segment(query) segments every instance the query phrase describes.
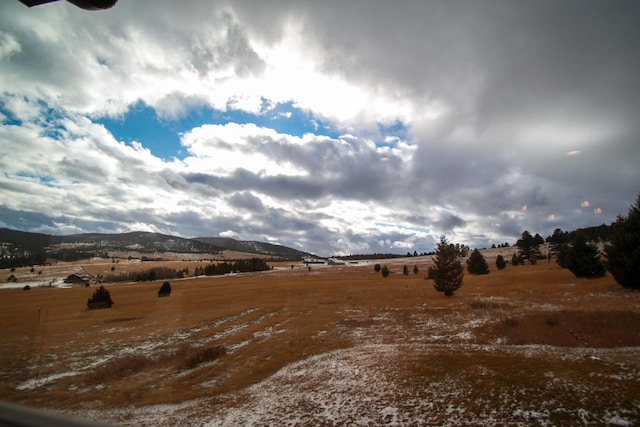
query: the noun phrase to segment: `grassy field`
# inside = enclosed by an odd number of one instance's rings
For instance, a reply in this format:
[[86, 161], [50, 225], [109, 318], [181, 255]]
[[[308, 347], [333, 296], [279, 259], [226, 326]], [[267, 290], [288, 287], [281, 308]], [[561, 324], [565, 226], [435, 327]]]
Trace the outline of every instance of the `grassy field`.
[[[640, 293], [623, 289], [609, 276], [593, 280], [579, 279], [552, 263], [512, 267], [483, 276], [465, 275], [464, 286], [450, 299], [437, 292], [425, 277], [427, 257], [383, 261], [393, 272], [387, 279], [374, 272], [373, 263], [324, 267], [283, 264], [268, 272], [170, 281], [173, 291], [168, 299], [156, 297], [160, 282], [107, 285], [115, 304], [111, 309], [88, 311], [86, 304], [93, 287], [0, 289], [0, 399], [126, 425], [419, 425], [639, 425], [640, 413]], [[110, 268], [108, 264], [95, 262], [81, 266], [89, 272]], [[169, 267], [188, 266], [191, 272], [196, 264], [175, 262]], [[402, 264], [409, 265], [410, 275], [402, 276]], [[412, 274], [414, 264], [420, 268], [420, 274]], [[19, 279], [30, 272], [17, 271]]]

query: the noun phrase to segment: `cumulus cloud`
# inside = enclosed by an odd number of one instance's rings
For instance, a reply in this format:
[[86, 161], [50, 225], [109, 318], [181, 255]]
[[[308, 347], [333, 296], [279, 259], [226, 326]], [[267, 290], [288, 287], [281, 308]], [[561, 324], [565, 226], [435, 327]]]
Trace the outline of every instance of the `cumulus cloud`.
[[[507, 1], [374, 3], [358, 0], [347, 2], [214, 2], [157, 0], [152, 5], [129, 1], [103, 12], [89, 13], [61, 2], [29, 9], [14, 0], [0, 4], [0, 169], [2, 226], [57, 232], [155, 230], [187, 236], [230, 235], [248, 239], [263, 239], [323, 254], [431, 249], [440, 233], [475, 247], [513, 240], [525, 229], [545, 235], [559, 227], [567, 230], [611, 221], [637, 198], [639, 177], [638, 125], [640, 60], [635, 44], [640, 32], [639, 5], [543, 1], [530, 4]], [[104, 117], [125, 117], [139, 102], [150, 107], [162, 119], [175, 124], [201, 107], [218, 112], [225, 120], [203, 119], [178, 135], [183, 150], [180, 159], [160, 160], [145, 139], [120, 141], [97, 120]], [[287, 106], [307, 114], [313, 133], [293, 135], [270, 127], [265, 117], [292, 122], [296, 115], [274, 106]]]

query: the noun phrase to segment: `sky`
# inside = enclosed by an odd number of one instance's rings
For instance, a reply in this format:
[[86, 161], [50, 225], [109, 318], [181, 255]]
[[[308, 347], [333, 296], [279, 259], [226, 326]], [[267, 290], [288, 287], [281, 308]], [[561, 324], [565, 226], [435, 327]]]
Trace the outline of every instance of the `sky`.
[[120, 0], [111, 10], [87, 12], [63, 1], [28, 8], [16, 0], [0, 1], [0, 227], [60, 235], [93, 232], [151, 231], [187, 237], [219, 236], [281, 244], [323, 256], [352, 254], [432, 251], [442, 234], [452, 241], [479, 248], [506, 242], [513, 244], [524, 230], [547, 237], [557, 228], [566, 230], [611, 223], [637, 200], [640, 185], [640, 2], [618, 0], [338, 1], [278, 1]]

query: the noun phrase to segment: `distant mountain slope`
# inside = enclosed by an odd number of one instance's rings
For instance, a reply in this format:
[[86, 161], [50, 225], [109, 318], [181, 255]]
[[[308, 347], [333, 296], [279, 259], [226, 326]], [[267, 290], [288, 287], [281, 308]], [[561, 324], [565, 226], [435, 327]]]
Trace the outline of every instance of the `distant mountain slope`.
[[314, 255], [288, 247], [255, 241], [240, 241], [229, 238], [210, 237], [190, 239], [157, 233], [143, 232], [134, 232], [115, 234], [107, 234], [93, 233], [58, 236], [0, 228], [0, 268], [29, 265], [43, 264], [47, 258], [52, 258], [69, 261], [107, 255], [114, 252], [159, 253], [163, 252], [216, 254], [226, 250], [262, 255], [289, 260], [297, 260]]
[[281, 257], [290, 260], [299, 260], [306, 257], [315, 257], [315, 255], [288, 247], [264, 242], [252, 241], [240, 241], [232, 238], [214, 237], [199, 237], [194, 239], [198, 241], [236, 251], [268, 255], [275, 257]]
[[76, 243], [90, 246], [98, 250], [134, 250], [147, 253], [158, 252], [205, 253], [217, 253], [222, 252], [225, 248], [192, 239], [190, 239], [157, 233], [145, 232], [128, 232], [130, 233], [112, 234], [100, 234], [94, 233], [63, 236], [51, 236], [51, 244], [69, 244]]
[[22, 248], [34, 252], [42, 249], [50, 245], [51, 236], [47, 234], [35, 233], [13, 230], [5, 228], [0, 228], [0, 243], [7, 243], [13, 246]]

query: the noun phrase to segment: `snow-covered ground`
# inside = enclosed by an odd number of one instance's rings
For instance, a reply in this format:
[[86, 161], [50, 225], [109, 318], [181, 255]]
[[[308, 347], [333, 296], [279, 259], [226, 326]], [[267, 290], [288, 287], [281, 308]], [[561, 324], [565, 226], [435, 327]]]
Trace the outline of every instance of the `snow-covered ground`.
[[[329, 425], [378, 426], [440, 425], [445, 426], [475, 425], [546, 426], [557, 425], [558, 416], [567, 425], [600, 425], [633, 426], [638, 420], [639, 410], [622, 406], [603, 410], [586, 405], [582, 408], [564, 407], [565, 393], [574, 393], [577, 398], [588, 401], [598, 390], [588, 390], [562, 380], [563, 372], [540, 372], [548, 382], [543, 392], [558, 398], [541, 401], [527, 399], [525, 391], [513, 387], [491, 390], [486, 395], [474, 395], [459, 372], [419, 384], [410, 384], [399, 374], [403, 367], [397, 363], [408, 356], [439, 354], [446, 349], [442, 345], [362, 344], [354, 347], [320, 354], [286, 366], [267, 379], [233, 395], [219, 396], [172, 404], [109, 409], [109, 417], [125, 425], [148, 426], [170, 425], [193, 426], [276, 426]], [[459, 344], [445, 350], [483, 354], [507, 352], [523, 358], [539, 357], [570, 360], [578, 364], [587, 357], [607, 364], [614, 350], [572, 349], [559, 353], [553, 347], [531, 346], [505, 348]], [[88, 409], [81, 415], [102, 419], [106, 412]], [[620, 350], [635, 358], [640, 355], [640, 348]], [[485, 370], [487, 379], [501, 374]], [[630, 372], [635, 381], [640, 380], [640, 372]], [[228, 404], [217, 406], [222, 398]]]
[[[484, 294], [483, 290], [439, 304], [417, 300], [404, 301], [404, 283], [394, 295], [398, 300], [374, 302], [347, 293], [342, 303], [315, 292], [309, 310], [335, 315], [335, 322], [317, 323], [318, 329], [303, 329], [306, 313], [290, 302], [265, 307], [260, 298], [221, 317], [160, 334], [124, 334], [139, 317], [116, 318], [117, 322], [102, 321], [88, 326], [64, 344], [74, 351], [59, 353], [56, 358], [40, 352], [21, 373], [4, 372], [14, 390], [46, 396], [47, 390], [58, 386], [57, 392], [77, 393], [111, 391], [111, 384], [87, 383], [72, 378], [90, 373], [94, 368], [128, 356], [143, 355], [152, 361], [170, 355], [185, 345], [200, 346], [225, 344], [230, 358], [241, 360], [229, 370], [250, 369], [250, 360], [237, 357], [258, 345], [282, 343], [280, 337], [298, 334], [300, 329], [320, 340], [330, 337], [341, 342], [339, 349], [320, 347], [321, 354], [295, 354], [295, 362], [267, 371], [272, 374], [244, 388], [229, 386], [226, 393], [205, 394], [232, 376], [233, 372], [214, 373], [217, 360], [193, 370], [163, 371], [158, 383], [190, 381], [189, 388], [199, 389], [195, 396], [174, 404], [116, 406], [85, 400], [67, 411], [76, 416], [134, 426], [200, 426], [393, 425], [504, 425], [517, 426], [540, 425], [640, 425], [640, 347], [593, 348], [584, 346], [510, 345], [504, 337], [487, 339], [483, 328], [499, 324], [502, 320], [528, 312], [556, 314], [571, 304], [588, 307], [595, 301], [606, 301], [616, 309], [629, 294], [601, 289], [595, 293], [567, 293], [574, 285], [561, 285], [558, 297], [532, 299], [525, 291], [512, 297]], [[83, 337], [99, 331], [104, 336], [98, 347], [88, 348], [81, 345]], [[294, 277], [310, 273], [301, 268], [292, 271], [276, 270], [264, 274]], [[341, 268], [352, 270], [349, 266], [324, 266], [322, 272]], [[625, 304], [625, 310], [636, 310], [637, 305]], [[128, 335], [128, 341], [119, 341], [119, 335]], [[358, 306], [358, 297], [368, 302]], [[546, 328], [556, 327], [552, 321]]]

